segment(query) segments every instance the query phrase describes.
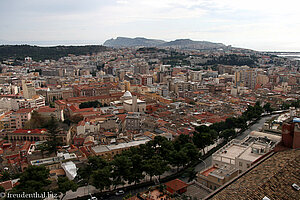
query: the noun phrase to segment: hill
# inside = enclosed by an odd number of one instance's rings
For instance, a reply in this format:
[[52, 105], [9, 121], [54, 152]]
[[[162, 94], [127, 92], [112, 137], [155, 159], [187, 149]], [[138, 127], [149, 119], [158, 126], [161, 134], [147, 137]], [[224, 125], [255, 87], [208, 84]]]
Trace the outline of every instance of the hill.
[[216, 43], [205, 41], [195, 41], [188, 39], [178, 39], [174, 41], [167, 42], [161, 45], [161, 46], [177, 48], [186, 49], [210, 49], [223, 48], [227, 47], [223, 44], [221, 43]]
[[179, 39], [172, 41], [168, 42], [161, 40], [157, 40], [138, 37], [138, 38], [117, 37], [116, 39], [112, 39], [105, 41], [104, 46], [115, 47], [168, 47], [184, 49], [216, 49], [221, 48], [225, 49], [229, 47], [221, 43], [216, 43], [205, 41], [195, 41], [188, 39]]
[[48, 47], [44, 47], [25, 45], [0, 45], [0, 61], [6, 60], [7, 59], [24, 60], [24, 58], [28, 56], [32, 58], [32, 59], [36, 61], [48, 59], [52, 59], [57, 60], [62, 57], [69, 55], [67, 54], [82, 55], [91, 54], [93, 53], [100, 52], [108, 50], [108, 47], [107, 47], [100, 45], [75, 46], [62, 46]]
[[140, 46], [147, 47], [153, 47], [164, 43], [166, 42], [162, 40], [148, 39], [140, 37], [134, 38], [118, 37], [115, 39], [106, 40], [103, 45], [105, 46], [114, 47], [142, 47]]

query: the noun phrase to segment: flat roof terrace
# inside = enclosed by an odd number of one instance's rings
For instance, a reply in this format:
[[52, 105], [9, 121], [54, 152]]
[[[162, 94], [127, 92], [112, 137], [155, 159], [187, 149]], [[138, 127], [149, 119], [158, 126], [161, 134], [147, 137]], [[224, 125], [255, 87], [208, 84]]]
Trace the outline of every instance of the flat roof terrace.
[[215, 154], [212, 156], [213, 160], [222, 162], [230, 164], [235, 165], [235, 158], [239, 156], [242, 152], [246, 150], [247, 147], [232, 143], [231, 145], [223, 149], [219, 149], [222, 151], [219, 151]]
[[250, 146], [242, 153], [241, 154], [238, 158], [241, 159], [253, 162], [254, 161], [258, 159], [258, 158], [262, 156], [262, 154], [260, 154], [252, 152], [252, 147], [258, 149], [263, 149], [267, 146], [260, 144], [252, 144], [254, 145]]

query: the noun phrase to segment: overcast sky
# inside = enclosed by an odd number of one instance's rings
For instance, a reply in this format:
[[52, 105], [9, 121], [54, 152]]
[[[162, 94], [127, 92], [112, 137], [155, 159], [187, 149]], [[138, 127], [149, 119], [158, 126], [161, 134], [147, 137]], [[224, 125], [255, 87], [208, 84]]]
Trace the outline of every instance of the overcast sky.
[[144, 37], [154, 39], [163, 39], [168, 41], [176, 39], [189, 38], [194, 40], [218, 42], [238, 47], [250, 48], [256, 50], [267, 50], [300, 51], [300, 1], [293, 0], [170, 0], [47, 0], [0, 0], [0, 41], [36, 41], [57, 41], [57, 45], [64, 41], [85, 41], [89, 43], [102, 44], [105, 40], [119, 36], [130, 37]]

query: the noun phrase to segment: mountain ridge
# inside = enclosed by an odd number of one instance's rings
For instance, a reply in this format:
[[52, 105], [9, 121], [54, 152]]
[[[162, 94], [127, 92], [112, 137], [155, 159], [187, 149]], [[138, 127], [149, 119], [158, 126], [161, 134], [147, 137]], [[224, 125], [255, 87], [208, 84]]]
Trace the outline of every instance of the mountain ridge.
[[105, 46], [118, 48], [121, 47], [168, 47], [186, 49], [211, 49], [222, 48], [226, 48], [230, 47], [221, 43], [217, 43], [206, 41], [196, 41], [189, 39], [178, 39], [171, 41], [168, 42], [163, 40], [153, 39], [149, 39], [142, 37], [131, 38], [125, 37], [118, 37], [115, 39], [110, 39], [105, 41], [103, 45]]

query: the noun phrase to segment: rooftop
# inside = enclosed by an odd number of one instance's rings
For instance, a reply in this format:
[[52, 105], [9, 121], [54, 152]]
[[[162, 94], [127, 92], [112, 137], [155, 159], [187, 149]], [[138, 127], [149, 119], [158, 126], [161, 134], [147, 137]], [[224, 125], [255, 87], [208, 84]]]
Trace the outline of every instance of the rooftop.
[[[132, 104], [133, 100], [129, 99], [131, 100], [125, 100], [124, 103], [128, 104]], [[146, 102], [139, 99], [137, 99], [137, 103], [139, 104], [140, 103], [144, 103]]]
[[58, 157], [52, 157], [36, 160], [31, 161], [31, 164], [34, 165], [43, 165], [50, 164], [54, 163], [68, 160], [75, 159], [77, 158], [76, 154], [72, 153], [71, 154], [67, 153], [66, 154], [62, 154], [57, 156]]
[[[213, 159], [218, 161], [222, 161], [222, 162], [234, 164], [235, 162], [235, 158], [239, 156], [239, 155], [248, 147], [233, 143], [230, 145], [225, 149], [221, 152], [219, 152], [214, 155], [213, 154]], [[222, 159], [221, 157], [222, 155]]]
[[14, 131], [13, 130], [13, 134], [20, 134], [18, 133], [25, 134], [23, 133], [32, 134], [42, 134], [47, 132], [47, 129], [18, 129]]
[[16, 113], [29, 113], [34, 109], [32, 108], [22, 108], [24, 109], [20, 109], [15, 112]]
[[166, 186], [170, 188], [174, 191], [177, 191], [187, 187], [188, 185], [188, 184], [178, 179], [175, 179], [170, 181], [164, 184], [166, 185]]
[[144, 144], [149, 141], [151, 140], [149, 139], [142, 139], [144, 140], [133, 141], [126, 143], [122, 143], [114, 145], [100, 145], [93, 147], [92, 148], [92, 149], [96, 154], [99, 153], [115, 150], [120, 149], [127, 148], [135, 146], [140, 146], [138, 145]]
[[254, 153], [252, 149], [254, 148], [257, 149], [264, 149], [265, 147], [265, 145], [259, 144], [253, 144], [252, 147], [248, 147], [245, 151], [240, 154], [239, 157], [241, 159], [247, 160], [252, 162], [256, 160], [257, 159], [262, 156], [262, 154]]
[[300, 196], [299, 191], [295, 190], [291, 185], [295, 183], [299, 186], [300, 174], [300, 149], [291, 149], [279, 152], [271, 154], [256, 165], [251, 168], [240, 176], [222, 187], [206, 198], [207, 199], [216, 199], [220, 200], [235, 199], [262, 199], [266, 196], [270, 199], [299, 199]]

